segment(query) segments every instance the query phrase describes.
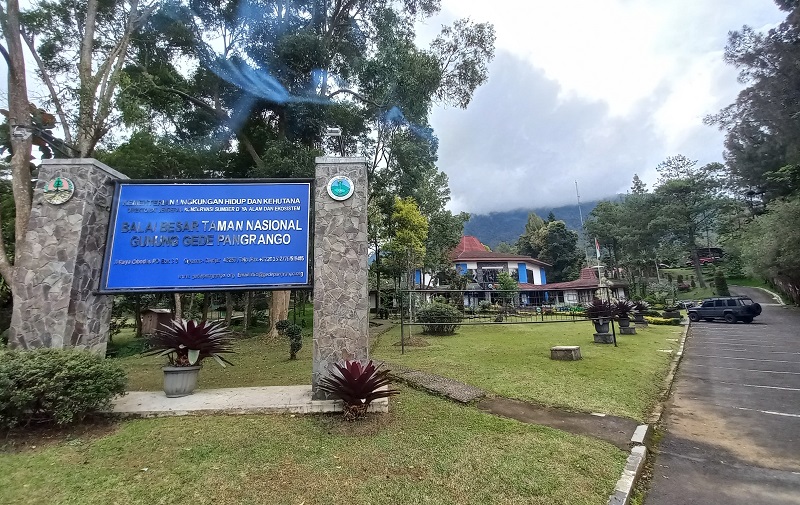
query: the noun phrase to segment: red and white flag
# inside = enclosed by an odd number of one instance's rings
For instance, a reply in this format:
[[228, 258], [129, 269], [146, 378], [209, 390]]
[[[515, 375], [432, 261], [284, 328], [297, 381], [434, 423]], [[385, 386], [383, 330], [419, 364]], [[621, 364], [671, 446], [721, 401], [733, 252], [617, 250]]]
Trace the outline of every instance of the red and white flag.
[[596, 237], [595, 240], [596, 256], [598, 260], [599, 260], [601, 256], [600, 246], [599, 242]]

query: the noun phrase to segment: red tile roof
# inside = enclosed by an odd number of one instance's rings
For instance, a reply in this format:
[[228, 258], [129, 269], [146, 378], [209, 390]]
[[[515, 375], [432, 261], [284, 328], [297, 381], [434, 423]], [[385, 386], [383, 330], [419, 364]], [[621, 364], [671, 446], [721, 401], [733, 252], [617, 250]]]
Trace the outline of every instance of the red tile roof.
[[491, 252], [486, 250], [482, 243], [474, 236], [464, 236], [456, 247], [451, 253], [450, 257], [453, 262], [482, 260], [480, 261], [508, 261], [527, 262], [542, 266], [551, 266], [551, 265], [528, 256]]
[[[551, 283], [543, 285], [531, 285], [532, 287], [523, 288], [520, 283], [520, 290], [537, 291], [576, 289], [595, 289], [600, 287], [600, 284], [596, 269], [592, 268], [583, 268], [578, 279], [570, 281], [555, 283]], [[609, 282], [609, 287], [627, 286], [627, 282], [616, 279]]]

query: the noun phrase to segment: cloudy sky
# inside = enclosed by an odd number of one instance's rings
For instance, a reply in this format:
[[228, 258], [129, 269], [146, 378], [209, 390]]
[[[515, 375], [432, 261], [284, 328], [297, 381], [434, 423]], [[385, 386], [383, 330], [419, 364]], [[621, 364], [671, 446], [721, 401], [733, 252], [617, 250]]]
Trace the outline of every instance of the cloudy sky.
[[565, 2], [537, 0], [442, 0], [442, 13], [419, 28], [421, 42], [433, 37], [441, 25], [462, 17], [493, 23], [497, 34], [496, 55], [490, 67], [489, 81], [477, 90], [468, 110], [437, 108], [431, 121], [440, 140], [439, 167], [449, 175], [453, 210], [480, 213], [575, 203], [575, 181], [579, 182], [582, 202], [626, 191], [635, 172], [651, 185], [656, 179], [655, 166], [669, 155], [683, 154], [702, 163], [722, 161], [723, 133], [702, 124], [702, 118], [731, 103], [742, 86], [736, 82], [737, 71], [722, 61], [728, 31], [747, 25], [766, 30], [785, 18], [771, 0], [576, 0]]

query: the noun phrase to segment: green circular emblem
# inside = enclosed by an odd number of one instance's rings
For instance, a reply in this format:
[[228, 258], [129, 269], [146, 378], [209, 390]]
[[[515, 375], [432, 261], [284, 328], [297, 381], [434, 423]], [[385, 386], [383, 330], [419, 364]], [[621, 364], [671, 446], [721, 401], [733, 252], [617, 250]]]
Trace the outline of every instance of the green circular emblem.
[[58, 205], [65, 203], [74, 195], [74, 185], [72, 181], [65, 177], [55, 177], [46, 183], [43, 190], [45, 200], [51, 204]]
[[353, 182], [349, 177], [339, 175], [341, 176], [336, 176], [330, 179], [327, 185], [327, 191], [330, 197], [335, 200], [340, 201], [346, 200], [353, 195], [355, 187]]

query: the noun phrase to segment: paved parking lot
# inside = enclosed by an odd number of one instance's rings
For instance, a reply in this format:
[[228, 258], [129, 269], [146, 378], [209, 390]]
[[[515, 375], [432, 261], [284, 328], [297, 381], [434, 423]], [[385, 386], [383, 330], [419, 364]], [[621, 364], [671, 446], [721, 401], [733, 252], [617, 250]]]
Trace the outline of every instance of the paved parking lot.
[[692, 325], [665, 418], [666, 432], [655, 459], [652, 484], [645, 505], [690, 504], [800, 504], [800, 311], [794, 308], [776, 306], [773, 301], [757, 290], [737, 288], [740, 294], [750, 295], [764, 307], [763, 314], [751, 324], [715, 322], [699, 322]]

